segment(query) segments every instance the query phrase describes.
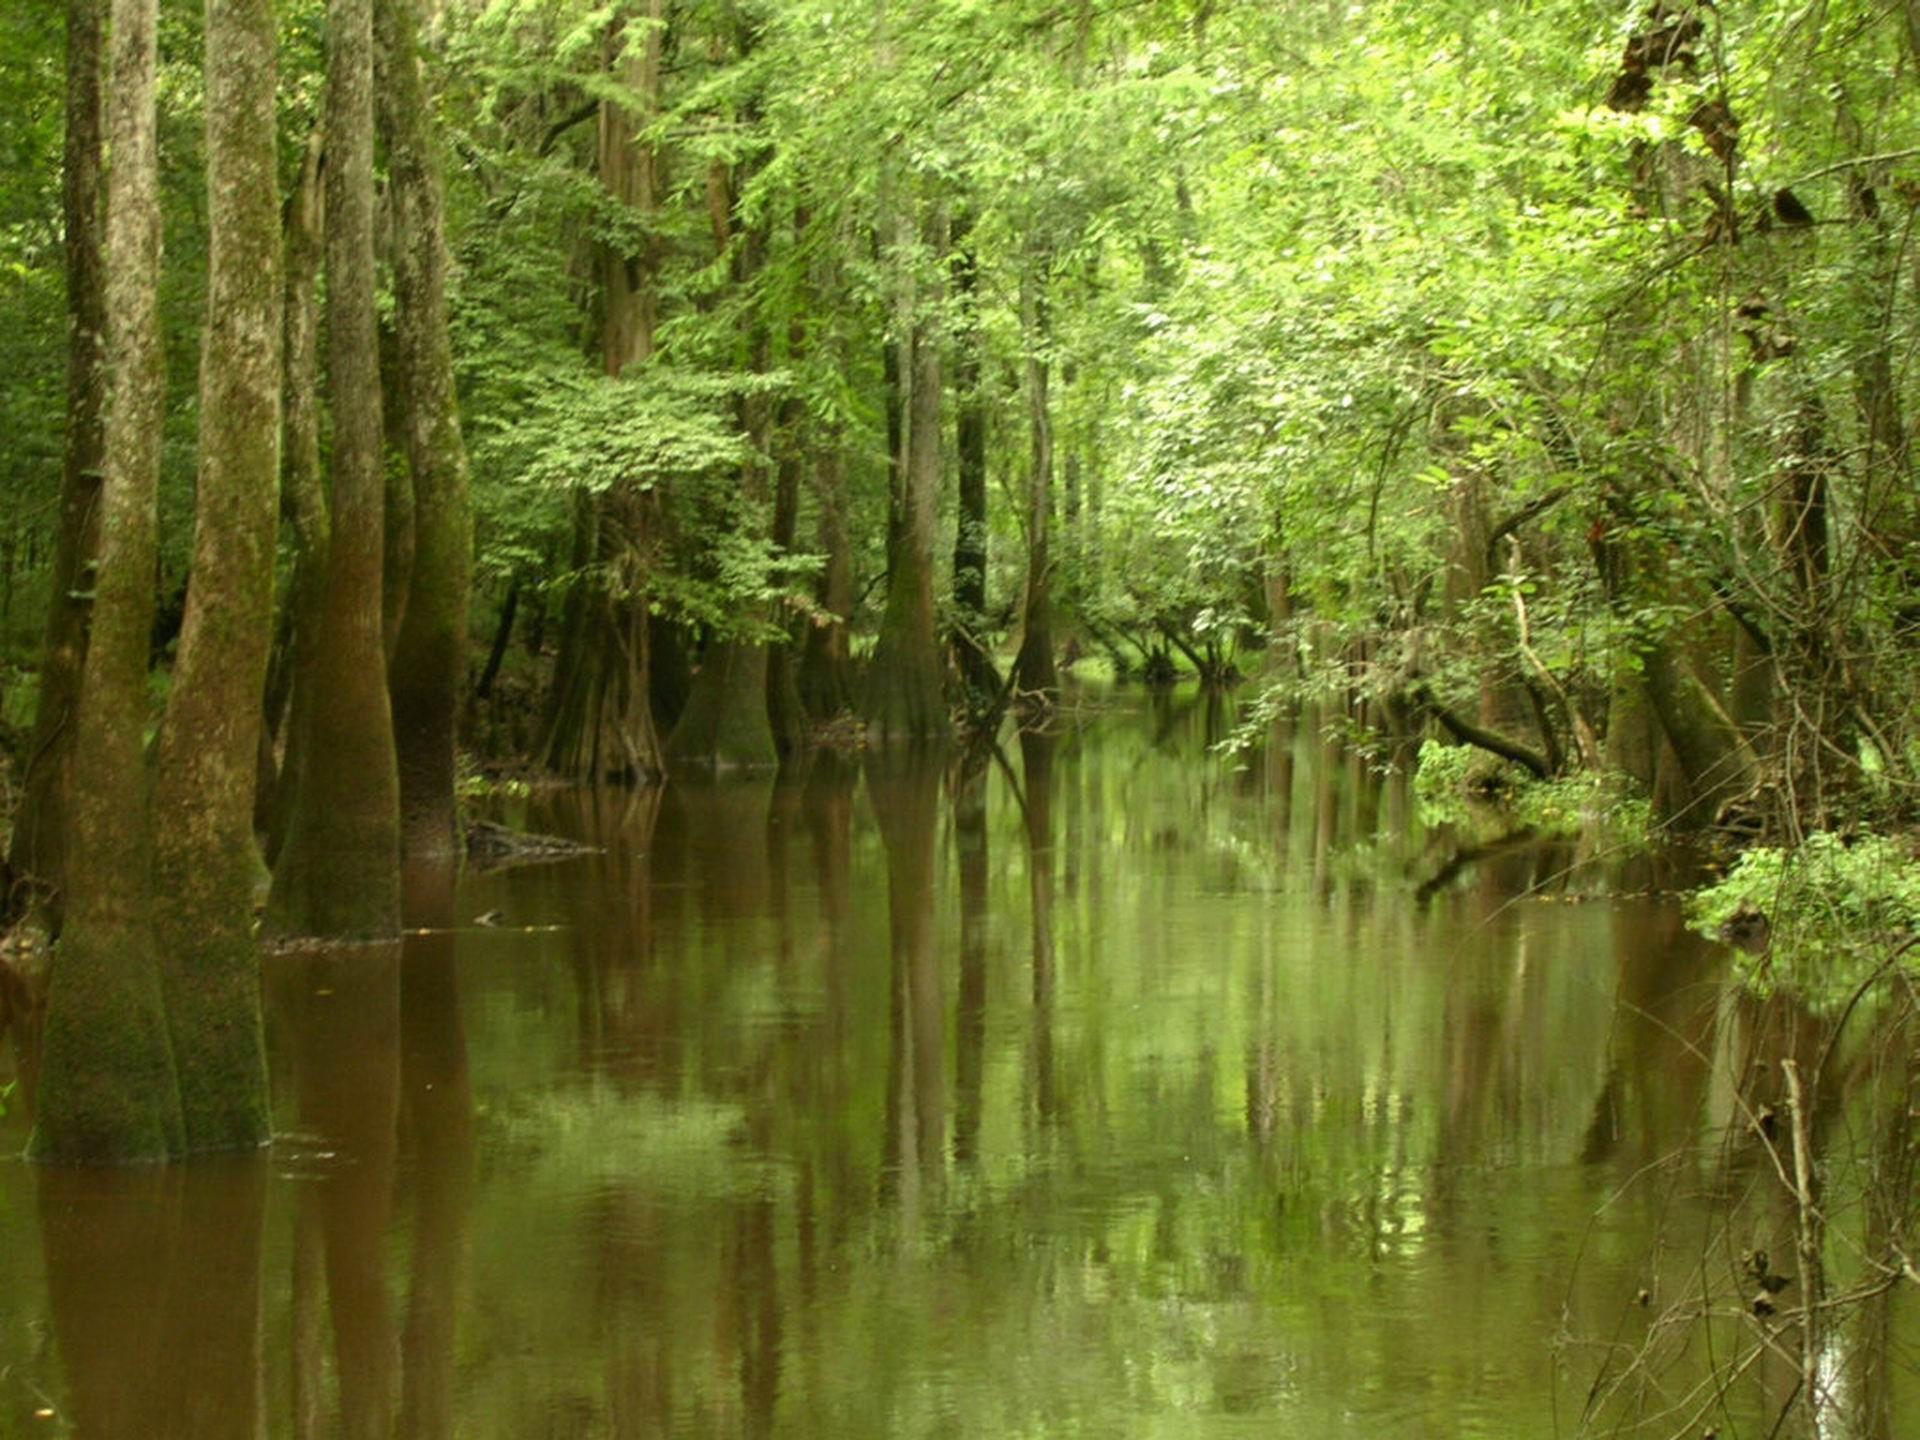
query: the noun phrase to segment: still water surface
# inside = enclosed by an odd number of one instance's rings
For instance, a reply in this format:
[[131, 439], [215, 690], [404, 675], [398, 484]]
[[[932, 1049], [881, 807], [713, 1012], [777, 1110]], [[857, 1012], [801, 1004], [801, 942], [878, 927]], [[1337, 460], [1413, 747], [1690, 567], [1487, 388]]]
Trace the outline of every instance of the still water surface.
[[[1568, 903], [1584, 882], [1564, 851], [1514, 848], [1417, 897], [1442, 852], [1405, 798], [1303, 729], [1237, 766], [1207, 753], [1221, 718], [1199, 703], [1120, 700], [1097, 720], [1015, 743], [981, 771], [822, 761], [798, 781], [677, 784], [660, 793], [536, 796], [510, 818], [604, 847], [589, 857], [409, 886], [415, 920], [449, 927], [391, 947], [272, 959], [268, 981], [278, 1138], [267, 1156], [132, 1174], [67, 1173], [0, 1161], [0, 1435], [541, 1437], [714, 1436], [1540, 1436], [1575, 1431], [1602, 1345], [1632, 1329], [1637, 1290], [1663, 1283], [1655, 1236], [1687, 1230], [1701, 1187], [1629, 1183], [1711, 1127], [1710, 1031], [1724, 1020], [1720, 960], [1685, 935], [1669, 900]], [[25, 1139], [18, 1110], [0, 1125], [0, 1152]]]

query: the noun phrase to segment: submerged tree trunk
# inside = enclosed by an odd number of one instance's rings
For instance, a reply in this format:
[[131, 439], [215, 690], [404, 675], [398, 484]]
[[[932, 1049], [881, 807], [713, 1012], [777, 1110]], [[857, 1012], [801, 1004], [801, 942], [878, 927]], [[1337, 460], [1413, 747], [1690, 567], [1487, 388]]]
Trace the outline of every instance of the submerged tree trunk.
[[[102, 61], [104, 6], [101, 0], [68, 0], [64, 153], [62, 194], [68, 327], [65, 437], [59, 511], [34, 724], [8, 858], [16, 880], [30, 880], [48, 899], [48, 918], [57, 932], [63, 909], [68, 785], [87, 635], [89, 583], [84, 572], [96, 549], [103, 450], [102, 421], [106, 379], [101, 358], [107, 322], [101, 263]], [[0, 896], [0, 920], [25, 898], [10, 885]]]
[[311, 684], [296, 698], [309, 728], [285, 841], [277, 860], [267, 918], [276, 933], [342, 937], [393, 935], [399, 925], [399, 836], [398, 783], [382, 629], [382, 581], [385, 494], [373, 251], [372, 0], [328, 0], [326, 106], [326, 191], [327, 329], [333, 428], [331, 531], [328, 549], [325, 617], [317, 633]]
[[52, 970], [33, 1154], [52, 1161], [119, 1162], [165, 1159], [182, 1148], [182, 1118], [152, 929], [152, 874], [147, 822], [149, 796], [143, 749], [157, 526], [156, 503], [165, 392], [158, 308], [161, 232], [156, 145], [157, 0], [116, 0], [112, 7], [109, 136], [114, 161], [109, 179], [106, 246], [108, 383], [98, 565], [90, 642], [82, 676], [72, 774], [67, 922]]
[[[942, 297], [937, 285], [927, 294], [906, 297], [909, 393], [906, 406], [906, 458], [902, 497], [902, 520], [890, 570], [886, 608], [867, 675], [864, 708], [870, 738], [879, 743], [923, 740], [947, 736], [950, 726], [942, 688], [942, 671], [934, 624], [933, 589], [933, 547], [941, 472], [941, 386], [940, 333], [935, 319]], [[945, 254], [945, 220], [935, 215], [927, 236], [936, 254]]]
[[447, 315], [447, 253], [442, 183], [430, 127], [428, 98], [419, 60], [415, 0], [377, 0], [382, 78], [380, 93], [394, 215], [393, 276], [406, 453], [412, 480], [412, 564], [405, 608], [388, 672], [398, 768], [402, 850], [408, 857], [447, 858], [456, 852], [455, 729], [465, 672], [472, 541], [467, 461], [456, 399]]
[[271, 636], [280, 432], [281, 286], [275, 143], [276, 38], [271, 0], [208, 0], [205, 19], [210, 252], [206, 325], [200, 379], [200, 453], [192, 577], [174, 677], [159, 742], [154, 793], [155, 930], [189, 1149], [205, 1150], [256, 1147], [271, 1135], [257, 949], [253, 934], [252, 889], [259, 866], [252, 821], [264, 684]]

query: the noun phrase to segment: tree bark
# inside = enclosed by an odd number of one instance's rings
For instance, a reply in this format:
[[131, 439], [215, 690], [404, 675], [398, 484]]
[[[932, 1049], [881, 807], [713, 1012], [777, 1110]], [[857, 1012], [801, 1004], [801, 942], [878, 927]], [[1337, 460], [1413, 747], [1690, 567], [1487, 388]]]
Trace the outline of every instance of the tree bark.
[[1023, 636], [1015, 670], [1024, 706], [1049, 708], [1058, 692], [1058, 681], [1052, 646], [1050, 591], [1050, 544], [1053, 444], [1049, 389], [1049, 366], [1046, 351], [1049, 339], [1044, 255], [1032, 261], [1039, 273], [1029, 276], [1022, 290], [1022, 318], [1027, 350], [1025, 359], [1031, 440], [1028, 500], [1028, 564]]
[[289, 667], [292, 684], [284, 751], [267, 812], [264, 853], [273, 866], [285, 839], [311, 739], [310, 706], [304, 698], [322, 683], [316, 664], [320, 634], [325, 622], [330, 520], [321, 469], [318, 404], [318, 282], [324, 239], [323, 132], [317, 127], [309, 139], [296, 188], [288, 200], [283, 220], [284, 294], [283, 298], [282, 507], [293, 532], [295, 554], [288, 606], [291, 612]]
[[[545, 752], [549, 767], [596, 783], [610, 776], [648, 783], [664, 774], [662, 749], [650, 699], [653, 682], [649, 593], [657, 499], [637, 486], [623, 484], [601, 497], [581, 499], [575, 514], [575, 572], [597, 563], [599, 573], [576, 584], [566, 603]], [[646, 233], [632, 252], [602, 246], [597, 258], [603, 305], [601, 338], [603, 371], [614, 379], [654, 354], [659, 248], [651, 230], [657, 213], [660, 158], [657, 148], [637, 141], [657, 109], [664, 28], [664, 0], [648, 0], [646, 30], [637, 44], [619, 27], [609, 37], [608, 63], [642, 99], [640, 113], [612, 99], [600, 103], [598, 161], [601, 184], [614, 200], [635, 210]]]
[[242, 1149], [267, 1142], [270, 1124], [257, 946], [253, 937], [252, 888], [259, 864], [252, 827], [263, 690], [271, 641], [280, 432], [282, 304], [276, 167], [276, 38], [272, 0], [207, 0], [205, 65], [210, 244], [207, 308], [200, 381], [200, 447], [193, 562], [182, 636], [158, 749], [155, 783], [155, 928], [189, 1150]]
[[988, 500], [987, 495], [987, 423], [981, 360], [984, 338], [977, 307], [978, 267], [972, 247], [964, 240], [966, 226], [957, 223], [955, 285], [958, 293], [961, 332], [957, 337], [955, 369], [958, 511], [953, 566], [955, 649], [969, 714], [985, 719], [1002, 687], [990, 653], [987, 631]]
[[[933, 546], [941, 471], [941, 339], [936, 320], [942, 297], [937, 283], [924, 295], [905, 294], [902, 305], [910, 362], [907, 367], [906, 451], [901, 524], [889, 576], [887, 604], [867, 677], [864, 710], [869, 738], [878, 743], [937, 739], [950, 733], [933, 612]], [[936, 213], [929, 222], [927, 240], [936, 255], [945, 256], [945, 218]]]
[[798, 679], [803, 704], [814, 719], [827, 719], [851, 709], [854, 702], [848, 632], [854, 601], [844, 459], [838, 434], [822, 435], [813, 455], [810, 476], [818, 511], [817, 544], [824, 558], [815, 600], [827, 618], [808, 627]]
[[456, 722], [465, 673], [473, 537], [467, 459], [458, 410], [447, 317], [448, 260], [442, 182], [431, 129], [428, 98], [419, 60], [415, 0], [376, 0], [382, 75], [380, 106], [386, 141], [394, 221], [393, 278], [405, 445], [412, 482], [412, 563], [405, 610], [396, 639], [389, 674], [398, 767], [402, 850], [409, 858], [447, 859], [456, 853], [455, 770]]
[[99, 1163], [161, 1160], [180, 1152], [184, 1130], [152, 928], [152, 868], [147, 824], [149, 793], [143, 752], [149, 637], [153, 618], [158, 482], [165, 392], [158, 307], [161, 237], [156, 136], [157, 0], [114, 0], [111, 13], [110, 170], [105, 251], [108, 372], [98, 565], [90, 642], [82, 674], [72, 772], [67, 922], [51, 975], [36, 1129], [29, 1148], [40, 1159]]
[[[686, 706], [668, 740], [667, 755], [673, 763], [728, 769], [758, 769], [777, 765], [779, 752], [769, 714], [769, 646], [765, 640], [738, 637], [709, 643], [691, 683]], [[731, 256], [732, 279], [736, 288], [745, 288], [764, 266], [765, 230], [755, 225], [734, 233], [735, 177], [718, 163], [709, 170], [708, 195], [718, 254]], [[764, 396], [750, 394], [740, 403], [740, 421], [754, 456], [742, 466], [740, 478], [749, 516], [761, 514], [768, 500], [768, 478], [760, 456], [767, 453], [772, 411]], [[764, 317], [751, 308], [744, 319], [747, 370], [762, 376], [771, 368], [771, 344]], [[750, 621], [765, 620], [764, 607], [754, 603], [746, 617]]]
[[[59, 510], [35, 718], [8, 860], [17, 880], [29, 880], [47, 899], [47, 917], [56, 934], [62, 917], [68, 788], [77, 706], [87, 643], [89, 581], [85, 571], [96, 550], [103, 450], [105, 383], [102, 354], [106, 325], [101, 250], [103, 0], [68, 0], [64, 147], [62, 192], [68, 332], [65, 440]], [[0, 897], [0, 919], [25, 899], [10, 882]]]
[[[771, 540], [777, 556], [791, 556], [796, 545], [801, 483], [810, 431], [805, 400], [795, 387], [782, 400], [774, 423], [778, 456], [775, 475]], [[776, 748], [784, 756], [804, 750], [808, 740], [807, 714], [798, 689], [798, 644], [792, 620], [781, 623], [787, 639], [769, 648], [767, 659], [767, 713]], [[797, 374], [805, 364], [808, 340], [801, 300], [795, 304], [787, 326], [786, 367]], [[803, 203], [796, 205], [793, 222], [793, 241], [796, 251], [804, 246], [809, 216]]]
[[296, 702], [307, 711], [307, 745], [268, 905], [268, 925], [275, 933], [338, 937], [391, 936], [399, 926], [399, 820], [398, 781], [382, 629], [385, 489], [373, 246], [372, 0], [329, 0], [325, 102], [328, 370], [333, 422], [331, 531], [328, 549], [324, 620], [315, 638], [313, 682]]

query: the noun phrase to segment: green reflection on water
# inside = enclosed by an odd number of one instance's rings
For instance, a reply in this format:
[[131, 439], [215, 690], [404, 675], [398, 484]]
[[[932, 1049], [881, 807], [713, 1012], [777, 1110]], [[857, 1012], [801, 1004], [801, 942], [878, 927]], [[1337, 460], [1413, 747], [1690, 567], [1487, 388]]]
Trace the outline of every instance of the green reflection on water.
[[[96, 1415], [99, 1434], [476, 1436], [1532, 1436], [1576, 1430], [1597, 1351], [1554, 1348], [1558, 1337], [1635, 1339], [1637, 1289], [1671, 1283], [1652, 1241], [1711, 1230], [1712, 1186], [1626, 1184], [1708, 1140], [1726, 1120], [1706, 1065], [1739, 1017], [1719, 996], [1719, 968], [1660, 901], [1565, 904], [1570, 850], [1504, 850], [1418, 901], [1436, 856], [1404, 792], [1303, 727], [1236, 767], [1207, 756], [1223, 717], [1175, 700], [1122, 712], [977, 764], [820, 760], [801, 778], [534, 799], [523, 820], [603, 846], [580, 860], [468, 877], [455, 894], [410, 877], [413, 919], [442, 929], [404, 946], [271, 962], [279, 1141], [267, 1167], [193, 1182], [112, 1181], [75, 1199], [69, 1178], [0, 1165], [0, 1436], [51, 1434]], [[205, 1297], [209, 1253], [230, 1284], [180, 1323], [220, 1379], [186, 1429], [152, 1419], [182, 1401], [150, 1386], [161, 1295]], [[173, 1240], [141, 1244], [158, 1214]]]

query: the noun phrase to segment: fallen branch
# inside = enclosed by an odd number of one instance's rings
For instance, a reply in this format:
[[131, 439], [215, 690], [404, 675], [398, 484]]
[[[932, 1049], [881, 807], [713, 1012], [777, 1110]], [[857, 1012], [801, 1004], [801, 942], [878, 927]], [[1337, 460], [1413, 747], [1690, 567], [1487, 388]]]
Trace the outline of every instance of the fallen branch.
[[1547, 760], [1538, 752], [1518, 742], [1470, 722], [1440, 702], [1427, 685], [1421, 683], [1410, 692], [1411, 698], [1429, 711], [1450, 734], [1460, 741], [1484, 750], [1520, 765], [1541, 780], [1550, 779], [1552, 772]]

